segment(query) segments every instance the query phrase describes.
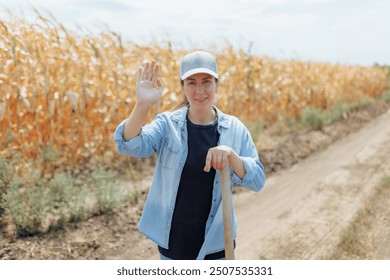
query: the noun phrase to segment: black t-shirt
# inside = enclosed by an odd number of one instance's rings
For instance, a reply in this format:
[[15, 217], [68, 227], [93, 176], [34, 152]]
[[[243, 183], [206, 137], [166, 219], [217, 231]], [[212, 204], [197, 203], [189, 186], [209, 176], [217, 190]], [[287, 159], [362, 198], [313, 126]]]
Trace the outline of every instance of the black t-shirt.
[[[181, 175], [172, 222], [169, 241], [169, 249], [159, 247], [160, 254], [172, 259], [196, 259], [204, 240], [206, 222], [210, 212], [213, 188], [213, 184], [216, 171], [212, 168], [208, 173], [204, 171], [205, 162], [207, 153], [210, 148], [217, 146], [219, 138], [219, 134], [217, 130], [217, 122], [210, 125], [197, 125], [190, 122], [187, 117], [188, 145], [188, 155]], [[224, 257], [224, 251], [206, 256], [206, 259], [216, 259]]]

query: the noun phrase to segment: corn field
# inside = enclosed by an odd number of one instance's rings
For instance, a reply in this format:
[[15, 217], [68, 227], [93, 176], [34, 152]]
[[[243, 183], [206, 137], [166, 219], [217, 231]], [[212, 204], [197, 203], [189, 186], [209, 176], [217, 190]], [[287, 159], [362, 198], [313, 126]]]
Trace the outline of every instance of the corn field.
[[[43, 165], [50, 160], [51, 164], [41, 167], [48, 173], [53, 172], [57, 165], [79, 165], [86, 159], [105, 156], [114, 157], [113, 133], [117, 125], [130, 114], [135, 98], [135, 81], [138, 69], [145, 60], [155, 59], [161, 66], [160, 73], [164, 86], [163, 98], [149, 118], [158, 112], [175, 108], [182, 100], [179, 78], [179, 62], [185, 51], [174, 51], [170, 43], [140, 46], [124, 40], [120, 35], [111, 31], [102, 32], [98, 35], [81, 35], [67, 29], [54, 18], [45, 18], [37, 12], [38, 21], [31, 23], [16, 17], [9, 21], [0, 21], [0, 156], [20, 163], [20, 168], [41, 156]], [[380, 68], [297, 61], [278, 61], [265, 56], [254, 56], [242, 50], [236, 50], [230, 45], [222, 50], [213, 52], [217, 59], [220, 75], [217, 106], [227, 113], [235, 115], [246, 122], [258, 122], [261, 117], [266, 126], [287, 118], [297, 118], [304, 108], [311, 107], [326, 109], [338, 102], [355, 102], [363, 98], [380, 96], [387, 87], [387, 72]], [[57, 151], [54, 156], [50, 156], [49, 150]]]

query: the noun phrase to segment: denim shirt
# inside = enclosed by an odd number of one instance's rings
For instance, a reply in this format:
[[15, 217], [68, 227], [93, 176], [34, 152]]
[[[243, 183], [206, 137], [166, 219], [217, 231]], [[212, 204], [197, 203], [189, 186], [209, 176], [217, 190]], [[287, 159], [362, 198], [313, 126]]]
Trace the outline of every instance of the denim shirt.
[[[157, 115], [151, 123], [144, 126], [139, 134], [128, 141], [124, 141], [123, 134], [126, 120], [122, 121], [115, 131], [114, 136], [117, 151], [120, 155], [135, 157], [149, 157], [157, 152], [157, 161], [152, 182], [138, 226], [139, 231], [163, 248], [168, 248], [169, 236], [179, 183], [188, 152], [186, 119], [188, 106], [172, 112], [165, 112]], [[261, 163], [255, 146], [248, 130], [238, 118], [223, 113], [216, 107], [218, 119], [218, 130], [220, 137], [218, 145], [225, 145], [230, 147], [242, 158], [246, 173], [242, 179], [237, 176], [230, 167], [231, 183], [230, 189], [234, 185], [242, 185], [253, 191], [260, 191], [265, 183], [264, 169]], [[222, 201], [220, 181], [220, 173], [216, 172], [214, 182], [212, 202], [210, 213], [206, 223], [205, 240], [196, 259], [203, 259], [206, 255], [224, 250], [224, 231], [222, 209]], [[236, 238], [236, 230], [237, 224], [233, 205], [233, 237]]]

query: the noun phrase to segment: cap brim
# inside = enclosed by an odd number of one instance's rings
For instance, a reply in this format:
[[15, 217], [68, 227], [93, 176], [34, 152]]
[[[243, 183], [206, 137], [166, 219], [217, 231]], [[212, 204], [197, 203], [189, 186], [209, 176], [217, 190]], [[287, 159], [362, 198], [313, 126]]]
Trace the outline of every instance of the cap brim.
[[185, 73], [181, 76], [181, 80], [183, 80], [195, 74], [204, 73], [209, 74], [217, 79], [218, 79], [218, 74], [211, 70], [206, 68], [197, 68], [190, 70]]

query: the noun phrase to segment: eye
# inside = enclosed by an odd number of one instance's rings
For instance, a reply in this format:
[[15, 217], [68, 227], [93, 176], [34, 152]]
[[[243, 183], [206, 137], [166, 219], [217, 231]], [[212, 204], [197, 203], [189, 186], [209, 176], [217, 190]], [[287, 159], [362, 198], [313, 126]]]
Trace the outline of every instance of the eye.
[[211, 80], [206, 80], [204, 81], [203, 81], [202, 85], [206, 87], [209, 87], [211, 84]]

